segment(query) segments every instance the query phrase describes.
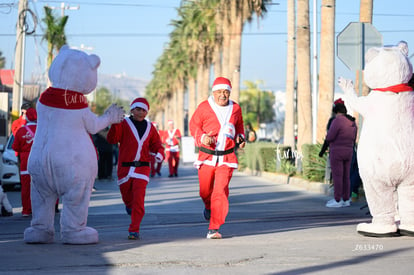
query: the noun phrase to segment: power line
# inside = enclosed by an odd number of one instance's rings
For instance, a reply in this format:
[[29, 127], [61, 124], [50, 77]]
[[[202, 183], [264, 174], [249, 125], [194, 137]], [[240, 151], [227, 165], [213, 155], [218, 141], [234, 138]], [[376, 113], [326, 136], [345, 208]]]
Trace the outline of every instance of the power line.
[[[145, 7], [164, 8], [177, 8], [174, 6], [159, 5], [149, 4], [127, 3], [120, 3], [100, 2], [89, 2], [71, 1], [66, 1], [70, 4], [84, 5], [103, 6], [107, 6], [132, 7]], [[43, 1], [41, 0], [37, 2], [48, 3], [59, 3], [62, 1], [51, 1], [47, 0]]]
[[[169, 36], [169, 33], [82, 33], [84, 34], [76, 33], [68, 34], [66, 36], [75, 37], [165, 37]], [[287, 35], [287, 32], [249, 32], [241, 34], [244, 36], [272, 36]], [[397, 30], [379, 30], [380, 33], [410, 33], [414, 32], [414, 29], [401, 30]], [[15, 34], [0, 34], [0, 37], [8, 37], [15, 36]], [[37, 37], [43, 37], [45, 34], [34, 34], [30, 36]], [[339, 33], [340, 31], [334, 32]]]

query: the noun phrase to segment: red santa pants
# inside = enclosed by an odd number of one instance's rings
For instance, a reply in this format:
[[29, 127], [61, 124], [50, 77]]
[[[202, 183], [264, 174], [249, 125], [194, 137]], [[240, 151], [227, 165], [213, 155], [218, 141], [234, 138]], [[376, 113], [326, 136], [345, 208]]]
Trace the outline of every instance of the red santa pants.
[[225, 220], [228, 213], [229, 205], [228, 200], [229, 192], [229, 188], [228, 188], [234, 169], [227, 166], [226, 165], [218, 166], [201, 165], [198, 171], [200, 192], [199, 193], [205, 205], [205, 208], [211, 210], [209, 229], [219, 229], [221, 225], [225, 223]]
[[169, 169], [169, 173], [170, 175], [174, 175], [177, 174], [179, 162], [179, 152], [176, 152], [166, 151], [166, 157], [168, 161]]
[[21, 192], [22, 210], [22, 214], [28, 214], [28, 215], [32, 214], [31, 204], [31, 200], [30, 187], [31, 178], [29, 174], [22, 174], [24, 175], [20, 175], [21, 187]]
[[131, 223], [129, 227], [129, 232], [139, 232], [140, 228], [140, 225], [145, 213], [144, 205], [144, 201], [146, 192], [146, 189], [148, 182], [141, 179], [131, 178], [127, 181], [119, 186], [123, 202], [125, 203], [126, 207], [131, 209]]

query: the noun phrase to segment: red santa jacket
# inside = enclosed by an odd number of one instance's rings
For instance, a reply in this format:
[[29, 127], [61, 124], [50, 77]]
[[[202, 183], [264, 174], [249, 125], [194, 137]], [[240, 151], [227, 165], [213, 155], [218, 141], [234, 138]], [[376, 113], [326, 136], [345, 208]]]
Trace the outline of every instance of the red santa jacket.
[[[236, 144], [235, 140], [238, 135], [242, 135], [244, 139], [244, 125], [240, 106], [236, 103], [230, 100], [229, 105], [224, 108], [215, 104], [212, 96], [209, 99], [199, 104], [190, 121], [190, 134], [194, 137], [196, 146], [200, 149], [195, 166], [198, 167], [203, 164], [214, 166], [216, 165], [226, 165], [233, 168], [238, 168], [238, 163], [236, 155], [234, 151]], [[202, 144], [202, 140], [206, 134], [209, 134], [216, 139], [216, 143], [207, 147]]]
[[165, 149], [166, 151], [175, 152], [179, 152], [179, 140], [181, 137], [181, 133], [179, 129], [176, 128], [171, 131], [169, 130], [165, 130], [163, 136], [163, 141], [165, 145]]
[[15, 134], [16, 136], [17, 131], [24, 125], [27, 123], [27, 122], [23, 115], [21, 116], [12, 123], [11, 130], [14, 136]]
[[17, 130], [15, 136], [14, 141], [12, 145], [12, 149], [16, 152], [20, 160], [20, 175], [28, 174], [27, 170], [27, 166], [28, 160], [33, 143], [37, 125], [33, 122], [29, 122]]
[[138, 131], [130, 118], [125, 118], [121, 123], [112, 125], [108, 133], [107, 138], [108, 142], [114, 144], [119, 143], [118, 175], [118, 183], [119, 185], [127, 181], [131, 178], [137, 178], [149, 181], [150, 166], [144, 166], [139, 167], [129, 166], [126, 167], [121, 164], [124, 162], [130, 162], [137, 161], [150, 163], [151, 157], [150, 153], [152, 152], [156, 154], [160, 153], [164, 159], [164, 148], [161, 142], [160, 137], [155, 127], [151, 123], [147, 121], [147, 125], [146, 130], [142, 138], [139, 138]]

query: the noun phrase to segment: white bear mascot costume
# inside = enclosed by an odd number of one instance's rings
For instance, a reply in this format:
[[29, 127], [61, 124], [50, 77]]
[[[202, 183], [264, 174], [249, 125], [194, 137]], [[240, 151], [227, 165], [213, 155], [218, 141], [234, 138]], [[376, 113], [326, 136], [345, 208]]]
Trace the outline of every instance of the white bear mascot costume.
[[56, 200], [60, 198], [63, 205], [60, 220], [61, 239], [63, 243], [72, 244], [89, 244], [98, 242], [98, 233], [94, 228], [86, 227], [90, 197], [97, 171], [97, 154], [90, 135], [96, 133], [113, 123], [119, 123], [122, 119], [124, 111], [115, 105], [108, 108], [104, 115], [97, 117], [88, 107], [87, 99], [83, 94], [88, 94], [96, 88], [97, 82], [97, 69], [100, 64], [99, 57], [63, 46], [51, 65], [49, 71], [49, 77], [52, 85], [42, 93], [37, 104], [38, 122], [37, 130], [28, 163], [28, 170], [31, 176], [31, 187], [32, 217], [31, 226], [24, 231], [24, 240], [28, 243], [50, 243], [54, 241], [54, 228], [55, 206]]
[[[362, 235], [374, 237], [387, 237], [400, 235], [414, 236], [414, 93], [412, 88], [407, 84], [414, 73], [408, 57], [408, 44], [402, 41], [397, 46], [387, 46], [369, 49], [365, 56], [364, 81], [372, 91], [366, 96], [356, 97], [352, 81], [339, 78], [339, 85], [345, 93], [349, 106], [363, 116], [363, 123], [358, 146], [358, 164], [368, 204], [372, 218], [372, 222], [358, 224], [357, 231]], [[399, 224], [395, 218], [399, 215], [400, 219]]]

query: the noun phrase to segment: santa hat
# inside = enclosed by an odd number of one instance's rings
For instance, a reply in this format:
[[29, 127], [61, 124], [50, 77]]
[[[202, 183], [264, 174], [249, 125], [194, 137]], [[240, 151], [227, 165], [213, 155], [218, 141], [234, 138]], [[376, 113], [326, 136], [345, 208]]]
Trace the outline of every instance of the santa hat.
[[27, 120], [33, 122], [37, 120], [37, 113], [35, 109], [33, 108], [28, 108], [26, 111], [26, 116]]
[[173, 120], [169, 120], [168, 119], [167, 124], [174, 124]]
[[213, 83], [212, 90], [213, 92], [217, 90], [227, 90], [231, 92], [232, 87], [231, 84], [230, 80], [226, 78], [222, 77], [217, 77]]
[[150, 108], [149, 105], [148, 101], [144, 98], [140, 97], [141, 98], [137, 98], [131, 103], [130, 108], [130, 110], [134, 110], [133, 109], [138, 107], [143, 109], [147, 111], [148, 112]]
[[338, 98], [338, 99], [334, 101], [334, 106], [339, 104], [343, 104], [344, 106], [344, 100], [343, 102], [342, 98]]

